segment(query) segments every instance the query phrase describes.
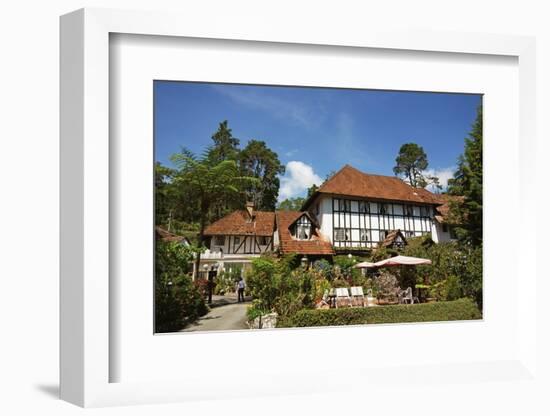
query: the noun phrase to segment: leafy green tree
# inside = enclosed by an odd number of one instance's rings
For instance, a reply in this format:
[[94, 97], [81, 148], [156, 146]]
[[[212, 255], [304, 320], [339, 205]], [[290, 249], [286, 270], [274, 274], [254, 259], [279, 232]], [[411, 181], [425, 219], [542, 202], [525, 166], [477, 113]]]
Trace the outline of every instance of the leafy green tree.
[[300, 197], [296, 197], [294, 198], [290, 198], [286, 199], [279, 203], [277, 209], [281, 210], [296, 211], [300, 211], [302, 206], [305, 201], [305, 199]]
[[264, 141], [255, 140], [251, 140], [243, 150], [239, 153], [239, 160], [242, 173], [245, 176], [253, 177], [259, 180], [249, 185], [246, 189], [248, 199], [254, 202], [256, 207], [260, 210], [264, 210], [271, 211], [275, 209], [279, 191], [280, 184], [279, 175], [284, 174], [285, 170], [279, 159], [277, 154], [268, 147]]
[[478, 106], [477, 115], [470, 132], [469, 137], [465, 138], [465, 144], [464, 153], [459, 157], [458, 166], [453, 178], [449, 181], [448, 192], [453, 195], [463, 196], [463, 198], [454, 200], [450, 203], [451, 216], [457, 220], [458, 226], [455, 227], [456, 234], [460, 240], [468, 242], [475, 246], [479, 246], [482, 244], [483, 190], [483, 122], [482, 107]]
[[[171, 160], [177, 167], [173, 180], [175, 186], [180, 186], [183, 190], [191, 192], [197, 199], [199, 208], [199, 224], [198, 243], [202, 247], [204, 243], [204, 231], [209, 219], [211, 208], [217, 204], [239, 193], [248, 186], [255, 184], [258, 179], [241, 175], [235, 161], [229, 159], [213, 165], [208, 158], [197, 159], [192, 153], [182, 149], [182, 152], [172, 155]], [[184, 204], [190, 198], [186, 192], [182, 192], [179, 196]], [[196, 254], [196, 273], [200, 264], [200, 253]]]
[[428, 168], [428, 161], [427, 156], [422, 147], [415, 143], [406, 143], [401, 146], [399, 153], [396, 159], [396, 164], [393, 170], [395, 175], [404, 177], [407, 182], [412, 186], [418, 188], [424, 188], [429, 184], [429, 180], [434, 180], [433, 176], [429, 178], [422, 173]]
[[156, 332], [168, 332], [180, 330], [188, 323], [203, 315], [208, 311], [202, 295], [188, 274], [194, 253], [199, 252], [196, 248], [184, 246], [177, 242], [170, 242], [156, 241], [155, 275], [155, 326]]
[[306, 199], [308, 199], [321, 187], [313, 183], [313, 185], [307, 189], [307, 194]]
[[170, 232], [170, 223], [174, 212], [173, 199], [171, 196], [171, 186], [170, 179], [173, 173], [173, 170], [167, 167], [163, 166], [160, 162], [156, 162], [154, 175], [155, 185], [155, 206], [156, 224], [168, 224], [168, 228]]
[[225, 120], [219, 124], [218, 129], [211, 137], [214, 143], [208, 150], [208, 159], [214, 164], [227, 160], [236, 160], [238, 155], [240, 142], [238, 138], [233, 137], [232, 131], [228, 126], [228, 121]]

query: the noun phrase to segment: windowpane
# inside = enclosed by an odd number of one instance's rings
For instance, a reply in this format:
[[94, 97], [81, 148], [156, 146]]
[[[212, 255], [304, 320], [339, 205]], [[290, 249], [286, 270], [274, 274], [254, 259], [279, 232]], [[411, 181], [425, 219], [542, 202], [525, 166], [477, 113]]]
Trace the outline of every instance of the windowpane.
[[335, 228], [335, 241], [348, 241], [349, 239], [349, 232], [347, 229], [339, 228]]
[[371, 241], [370, 232], [370, 230], [362, 229], [360, 233], [360, 240], [364, 242], [369, 241]]
[[359, 211], [362, 213], [369, 213], [370, 209], [370, 204], [367, 202], [363, 201], [359, 201]]

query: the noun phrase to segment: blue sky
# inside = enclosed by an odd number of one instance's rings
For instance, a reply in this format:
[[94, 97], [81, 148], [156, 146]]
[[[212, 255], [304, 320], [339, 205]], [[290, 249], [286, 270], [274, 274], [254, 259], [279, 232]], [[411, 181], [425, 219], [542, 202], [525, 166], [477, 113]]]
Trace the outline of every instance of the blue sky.
[[412, 141], [422, 146], [427, 154], [430, 170], [441, 178], [444, 185], [455, 169], [457, 159], [463, 150], [464, 141], [476, 116], [476, 109], [482, 100], [480, 95], [313, 88], [256, 86], [220, 84], [155, 81], [155, 144], [156, 160], [171, 167], [169, 156], [185, 147], [199, 155], [211, 142], [211, 137], [221, 121], [227, 120], [234, 136], [240, 139], [243, 148], [250, 139], [264, 140], [279, 156], [287, 171], [281, 182], [280, 198], [302, 196], [310, 185], [321, 181], [332, 171], [336, 171], [347, 163], [365, 172], [393, 176], [392, 170], [400, 145]]

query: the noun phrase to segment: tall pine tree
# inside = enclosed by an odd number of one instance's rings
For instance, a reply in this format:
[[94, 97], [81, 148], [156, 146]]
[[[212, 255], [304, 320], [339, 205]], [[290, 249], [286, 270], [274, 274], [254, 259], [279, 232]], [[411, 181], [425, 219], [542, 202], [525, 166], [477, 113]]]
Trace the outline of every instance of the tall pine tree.
[[454, 175], [453, 179], [449, 180], [448, 194], [463, 196], [463, 199], [454, 201], [451, 205], [451, 214], [457, 219], [459, 224], [456, 228], [456, 232], [459, 239], [470, 243], [475, 246], [481, 246], [483, 230], [482, 226], [483, 208], [483, 124], [482, 108], [480, 104], [477, 111], [477, 116], [472, 126], [469, 137], [465, 138], [465, 144], [464, 153], [459, 157], [457, 170]]

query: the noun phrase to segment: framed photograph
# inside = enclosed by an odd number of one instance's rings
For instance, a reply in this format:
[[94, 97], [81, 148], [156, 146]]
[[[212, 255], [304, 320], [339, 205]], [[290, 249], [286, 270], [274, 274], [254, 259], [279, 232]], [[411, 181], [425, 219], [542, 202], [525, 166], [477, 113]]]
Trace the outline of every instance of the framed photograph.
[[61, 397], [82, 407], [281, 394], [301, 394], [384, 389], [378, 382], [400, 376], [402, 390], [414, 384], [534, 379], [536, 367], [536, 269], [529, 260], [536, 230], [527, 168], [534, 162], [534, 39], [521, 37], [472, 34], [367, 31], [360, 36], [333, 31], [303, 32], [270, 27], [235, 36], [230, 26], [208, 29], [188, 16], [86, 9], [61, 17]]

